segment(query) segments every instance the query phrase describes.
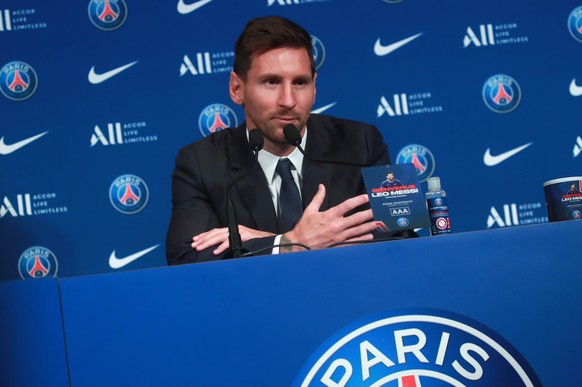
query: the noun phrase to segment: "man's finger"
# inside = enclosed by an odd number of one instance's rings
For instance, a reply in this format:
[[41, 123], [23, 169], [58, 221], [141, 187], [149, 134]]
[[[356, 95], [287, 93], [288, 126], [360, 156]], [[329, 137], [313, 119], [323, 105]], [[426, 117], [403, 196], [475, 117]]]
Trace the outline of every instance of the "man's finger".
[[222, 228], [218, 229], [214, 229], [210, 231], [200, 234], [192, 239], [194, 240], [191, 246], [199, 251], [203, 250], [211, 246], [216, 245], [228, 240], [228, 234], [226, 228]]
[[213, 252], [214, 255], [219, 255], [226, 251], [230, 246], [229, 245], [229, 241], [227, 240], [218, 246]]
[[369, 198], [367, 194], [361, 194], [363, 195], [356, 196], [346, 200], [329, 210], [335, 211], [338, 216], [342, 216], [348, 212], [356, 208], [369, 202]]
[[359, 211], [349, 216], [344, 218], [344, 222], [345, 228], [349, 228], [354, 226], [359, 225], [374, 219], [373, 213], [371, 209]]
[[216, 235], [223, 233], [226, 228], [215, 228], [208, 231], [203, 232], [193, 237], [193, 241], [199, 240], [215, 236]]
[[325, 198], [326, 193], [326, 189], [324, 185], [319, 183], [317, 192], [307, 207], [306, 206], [305, 212], [319, 212]]
[[372, 233], [376, 227], [375, 222], [372, 221], [357, 225], [357, 226], [346, 229], [341, 235], [341, 240], [350, 241], [361, 240], [361, 241], [374, 239]]
[[[365, 234], [358, 237], [351, 238], [345, 241], [346, 242], [350, 244], [355, 244], [358, 242], [365, 242], [373, 240], [373, 234]], [[342, 245], [337, 246], [338, 247]]]

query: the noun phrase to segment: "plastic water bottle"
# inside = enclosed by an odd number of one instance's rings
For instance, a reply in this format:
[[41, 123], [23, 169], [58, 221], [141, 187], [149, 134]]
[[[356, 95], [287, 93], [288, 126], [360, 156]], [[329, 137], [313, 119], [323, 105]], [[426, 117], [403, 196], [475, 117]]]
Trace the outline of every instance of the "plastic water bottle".
[[448, 234], [451, 233], [450, 221], [449, 217], [446, 193], [441, 187], [440, 178], [438, 177], [432, 177], [427, 180], [428, 186], [428, 191], [426, 195], [427, 204], [431, 225], [430, 231], [432, 235]]

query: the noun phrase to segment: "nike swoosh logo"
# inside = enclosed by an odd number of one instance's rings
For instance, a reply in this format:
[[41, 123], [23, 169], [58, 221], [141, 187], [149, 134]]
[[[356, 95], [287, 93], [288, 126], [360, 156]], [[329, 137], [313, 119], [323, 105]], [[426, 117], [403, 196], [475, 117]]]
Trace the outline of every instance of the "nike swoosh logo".
[[574, 146], [573, 150], [573, 154], [574, 158], [579, 156], [582, 151], [582, 137], [580, 136], [578, 136], [576, 140], [577, 142]]
[[178, 12], [183, 15], [188, 14], [207, 4], [211, 2], [213, 0], [200, 0], [190, 4], [186, 4], [185, 5], [184, 0], [179, 0], [177, 7]]
[[399, 41], [386, 46], [383, 46], [380, 42], [380, 38], [377, 39], [374, 46], [374, 53], [378, 56], [383, 56], [387, 55], [403, 46], [422, 35], [422, 32], [415, 35]]
[[582, 86], [578, 86], [576, 83], [576, 79], [574, 78], [571, 82], [569, 88], [570, 94], [575, 97], [581, 96], [582, 94]]
[[46, 132], [33, 136], [15, 143], [9, 145], [4, 143], [4, 137], [0, 137], [0, 155], [6, 155], [10, 154], [23, 147], [27, 145], [48, 133], [48, 130]]
[[495, 156], [490, 154], [490, 148], [487, 148], [486, 152], [485, 152], [483, 160], [485, 165], [491, 167], [495, 166], [503, 162], [509, 158], [520, 152], [528, 147], [534, 143], [530, 142], [521, 146], [500, 154]]
[[335, 102], [330, 104], [329, 104], [317, 109], [312, 110], [312, 112], [310, 113], [319, 114], [329, 109], [337, 104], [337, 102]]
[[125, 65], [98, 75], [95, 71], [94, 66], [91, 68], [88, 77], [89, 82], [93, 84], [98, 84], [103, 82], [118, 74], [132, 66], [136, 64], [138, 61], [133, 62]]
[[125, 257], [121, 258], [116, 257], [116, 251], [114, 250], [111, 254], [109, 258], [109, 264], [111, 268], [115, 269], [119, 269], [140, 258], [160, 246], [159, 244], [148, 248]]

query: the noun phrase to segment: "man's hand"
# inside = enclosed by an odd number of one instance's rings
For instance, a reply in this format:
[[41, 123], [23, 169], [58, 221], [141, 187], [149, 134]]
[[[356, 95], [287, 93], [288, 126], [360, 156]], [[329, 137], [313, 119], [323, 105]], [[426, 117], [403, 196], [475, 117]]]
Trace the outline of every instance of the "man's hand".
[[[313, 249], [323, 248], [338, 243], [349, 241], [364, 241], [373, 239], [372, 232], [376, 227], [371, 209], [360, 211], [346, 217], [344, 215], [356, 208], [369, 202], [368, 194], [364, 194], [348, 199], [336, 206], [322, 212], [319, 211], [325, 197], [326, 191], [324, 186], [320, 184], [317, 193], [304, 212], [294, 229], [285, 234], [286, 238], [292, 242], [306, 245]], [[299, 251], [299, 248], [284, 248], [282, 252]]]
[[[214, 255], [219, 255], [229, 249], [228, 228], [217, 228], [204, 232], [193, 237], [191, 246], [198, 251], [201, 251], [215, 245], [219, 245], [213, 252]], [[251, 239], [272, 236], [276, 234], [252, 229], [242, 225], [237, 226], [241, 237], [241, 242], [245, 242]]]

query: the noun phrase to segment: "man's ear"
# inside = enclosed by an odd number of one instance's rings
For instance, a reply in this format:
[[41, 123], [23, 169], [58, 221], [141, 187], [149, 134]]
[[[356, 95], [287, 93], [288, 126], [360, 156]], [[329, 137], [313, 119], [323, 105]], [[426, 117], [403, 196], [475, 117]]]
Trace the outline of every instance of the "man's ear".
[[244, 102], [244, 85], [242, 81], [238, 75], [233, 71], [230, 72], [229, 90], [229, 94], [234, 103], [241, 106]]
[[312, 105], [313, 104], [315, 103], [316, 95], [316, 85], [317, 73], [315, 73], [313, 79], [313, 84], [314, 90], [313, 101]]

